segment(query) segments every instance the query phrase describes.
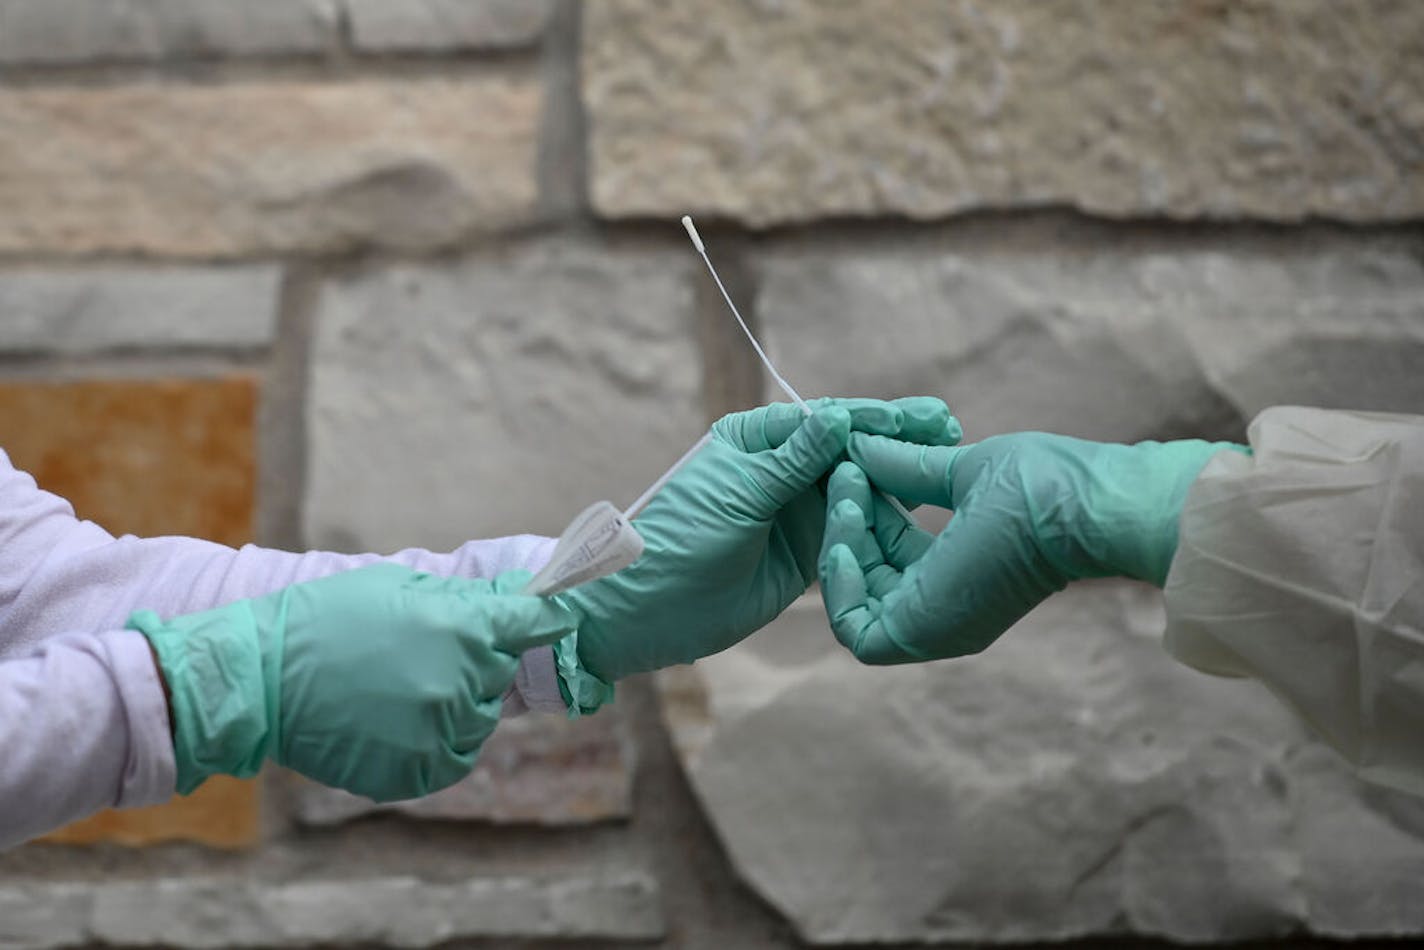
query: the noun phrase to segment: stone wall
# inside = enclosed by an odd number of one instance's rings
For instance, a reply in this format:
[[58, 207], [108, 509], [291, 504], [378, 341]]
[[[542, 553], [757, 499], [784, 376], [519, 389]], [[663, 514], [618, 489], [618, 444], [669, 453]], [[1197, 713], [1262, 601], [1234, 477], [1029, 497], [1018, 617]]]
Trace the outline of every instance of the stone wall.
[[[630, 501], [720, 413], [775, 397], [676, 224], [693, 212], [724, 277], [788, 377], [806, 394], [943, 395], [973, 437], [1029, 426], [1097, 438], [1240, 437], [1251, 414], [1278, 402], [1424, 412], [1424, 5], [1410, 0], [704, 0], [0, 0], [0, 446], [114, 530], [184, 531], [278, 546], [390, 551], [521, 531], [555, 533], [587, 501]], [[1162, 606], [1152, 590], [1106, 582], [1057, 597], [980, 659], [893, 670], [860, 668], [833, 644], [812, 594], [759, 637], [708, 662], [627, 683], [616, 707], [578, 724], [531, 718], [504, 725], [469, 782], [420, 804], [381, 810], [275, 771], [192, 812], [110, 817], [0, 858], [0, 946], [583, 946], [752, 947], [1123, 938], [1212, 942], [1424, 936], [1424, 805], [1363, 786], [1257, 685], [1211, 680], [1173, 665], [1156, 645]]]

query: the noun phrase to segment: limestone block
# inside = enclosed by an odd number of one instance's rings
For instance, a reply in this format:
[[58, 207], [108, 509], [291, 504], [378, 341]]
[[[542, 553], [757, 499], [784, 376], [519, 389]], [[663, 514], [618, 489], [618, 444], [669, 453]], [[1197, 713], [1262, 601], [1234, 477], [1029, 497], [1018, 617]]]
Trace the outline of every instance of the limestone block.
[[155, 0], [0, 0], [0, 64], [69, 64], [114, 61], [147, 61], [194, 57], [311, 54], [324, 51], [336, 45], [338, 16], [334, 0]]
[[278, 251], [333, 251], [368, 245], [416, 249], [447, 244], [466, 234], [528, 221], [538, 197], [534, 169], [542, 91], [533, 76], [513, 74], [458, 78], [372, 79], [349, 82], [276, 80], [213, 85], [136, 84], [111, 87], [13, 88], [0, 91], [0, 207], [0, 252], [149, 252], [185, 257], [220, 257]]
[[531, 45], [541, 36], [552, 12], [552, 0], [343, 0], [351, 25], [352, 41], [358, 50], [377, 52], [404, 51], [444, 51], [462, 49], [516, 48]]
[[1424, 809], [1409, 797], [1365, 787], [1257, 683], [1209, 678], [1172, 662], [1157, 644], [1164, 617], [1158, 592], [1126, 581], [1075, 585], [1040, 607], [982, 655], [958, 661], [889, 668], [861, 667], [833, 640], [817, 599], [806, 597], [757, 637], [689, 669], [660, 674], [667, 718], [686, 768], [740, 874], [814, 945], [900, 941], [1028, 942], [1147, 935], [1186, 943], [1251, 940], [1302, 933], [1354, 936], [1424, 934], [1424, 908], [1410, 884], [1424, 871]]
[[312, 784], [303, 787], [298, 806], [298, 818], [311, 825], [331, 825], [376, 812], [391, 811], [421, 819], [467, 820], [564, 826], [631, 817], [633, 761], [632, 738], [615, 707], [600, 715], [571, 722], [554, 716], [526, 716], [505, 720], [483, 747], [475, 770], [465, 781], [420, 800], [382, 805], [349, 793]]
[[706, 431], [697, 405], [701, 370], [695, 343], [689, 255], [633, 245], [590, 246], [557, 240], [518, 245], [445, 263], [402, 265], [355, 274], [326, 285], [318, 307], [308, 414], [309, 461], [305, 527], [308, 540], [319, 547], [386, 549], [407, 545], [450, 549], [468, 539], [524, 532], [557, 535], [575, 514], [597, 499], [627, 505]]
[[290, 882], [200, 875], [142, 880], [105, 880], [97, 882], [39, 882], [0, 885], [0, 950], [40, 950], [92, 943], [118, 947], [165, 945], [198, 948], [238, 947], [297, 948], [318, 945], [377, 945], [385, 947], [422, 948], [475, 938], [537, 938], [643, 940], [660, 938], [665, 931], [657, 883], [643, 872], [613, 869], [604, 874], [545, 879], [517, 876], [434, 883], [411, 877], [308, 879]]
[[1096, 216], [1295, 220], [1317, 215], [1356, 221], [1407, 219], [1424, 211], [1424, 6], [1390, 0], [1264, 0], [1246, 5], [1167, 0], [1079, 0], [1070, 3], [1010, 2], [735, 0], [713, 4], [675, 4], [652, 0], [615, 0], [586, 5], [582, 63], [584, 100], [589, 119], [592, 202], [601, 214], [617, 218], [701, 212], [762, 226], [833, 216], [900, 215], [923, 220], [974, 210], [1068, 206]]
[[[96, 522], [114, 534], [196, 536], [236, 546], [251, 541], [256, 495], [256, 443], [257, 385], [250, 377], [228, 379], [35, 381], [14, 380], [0, 384], [0, 446], [16, 467], [33, 475], [40, 487], [69, 500], [80, 517]], [[258, 784], [218, 776], [191, 795], [157, 807], [104, 812], [60, 830], [48, 840], [69, 844], [117, 843], [133, 847], [174, 840], [194, 841], [217, 848], [234, 849], [256, 845], [260, 833]], [[82, 629], [66, 622], [66, 604], [55, 603], [51, 622], [60, 629]], [[9, 934], [7, 913], [0, 911], [0, 947]], [[22, 655], [35, 644], [12, 643], [13, 655]]]
[[1243, 421], [1269, 405], [1284, 403], [1419, 412], [1424, 396], [1424, 264], [1406, 242], [1314, 236], [1217, 242], [1196, 239], [1155, 246], [1075, 232], [1032, 239], [1011, 227], [1004, 234], [975, 233], [941, 243], [930, 239], [859, 245], [826, 241], [766, 254], [757, 261], [762, 285], [756, 304], [766, 344], [786, 377], [804, 393], [889, 396], [922, 393], [942, 395], [960, 416], [970, 439], [1018, 429], [1050, 430], [1087, 438], [1124, 440], [1189, 435], [1241, 436]]
[[282, 273], [280, 267], [263, 265], [223, 268], [119, 267], [0, 271], [0, 352], [90, 353], [116, 349], [211, 348], [252, 348], [270, 345], [275, 336]]
[[16, 467], [32, 474], [41, 487], [69, 500], [79, 517], [95, 521], [115, 535], [189, 535], [236, 546], [252, 541], [257, 465], [255, 436], [258, 393], [257, 381], [245, 374], [218, 379], [34, 381], [14, 380], [0, 383], [0, 444]]

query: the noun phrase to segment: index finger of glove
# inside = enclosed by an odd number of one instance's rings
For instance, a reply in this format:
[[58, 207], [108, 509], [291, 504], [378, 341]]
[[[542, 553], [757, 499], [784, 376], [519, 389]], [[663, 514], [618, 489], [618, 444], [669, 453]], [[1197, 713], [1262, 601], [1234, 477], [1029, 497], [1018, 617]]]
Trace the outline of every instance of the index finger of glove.
[[959, 421], [951, 412], [947, 404], [937, 397], [917, 396], [898, 398], [891, 403], [902, 411], [903, 419], [898, 432], [875, 432], [869, 429], [853, 426], [856, 431], [863, 431], [881, 435], [893, 435], [904, 441], [924, 445], [956, 445], [962, 440], [963, 430]]
[[827, 406], [812, 413], [803, 425], [780, 447], [755, 457], [762, 489], [781, 510], [795, 498], [825, 476], [845, 451], [850, 434], [850, 413], [838, 406]]
[[966, 449], [955, 446], [922, 446], [884, 437], [853, 433], [849, 443], [849, 457], [862, 468], [872, 483], [885, 492], [906, 500], [954, 508], [954, 502], [951, 478], [952, 467], [958, 457]]
[[[789, 403], [773, 403], [760, 408], [725, 416], [713, 425], [717, 434], [744, 452], [762, 452], [780, 447], [804, 424], [809, 416], [800, 407]], [[836, 406], [850, 413], [852, 430], [889, 435], [897, 434], [902, 427], [904, 414], [894, 403], [871, 399], [824, 399], [811, 400], [808, 404], [813, 411]]]

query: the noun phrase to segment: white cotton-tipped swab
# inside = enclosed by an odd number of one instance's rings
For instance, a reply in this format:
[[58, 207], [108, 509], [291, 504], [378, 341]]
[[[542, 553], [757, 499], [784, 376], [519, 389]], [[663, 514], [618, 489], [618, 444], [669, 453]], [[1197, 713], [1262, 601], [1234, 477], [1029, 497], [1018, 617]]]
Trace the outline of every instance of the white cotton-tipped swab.
[[690, 215], [683, 215], [681, 221], [695, 248], [702, 258], [728, 306], [764, 365], [778, 385], [806, 415], [811, 415], [811, 409], [795, 390], [779, 373], [742, 317], [727, 291], [710, 260]]
[[[807, 416], [811, 415], [811, 409], [795, 390], [780, 374], [752, 332], [729, 295], [707, 253], [703, 242], [690, 215], [683, 215], [681, 221], [694, 247], [703, 260], [725, 301], [764, 365], [777, 384]], [[908, 520], [913, 521], [911, 514], [898, 499], [884, 492], [879, 492], [895, 511]], [[671, 472], [644, 495], [648, 499], [671, 474]], [[681, 465], [680, 461], [672, 471]], [[640, 498], [640, 503], [646, 499]]]

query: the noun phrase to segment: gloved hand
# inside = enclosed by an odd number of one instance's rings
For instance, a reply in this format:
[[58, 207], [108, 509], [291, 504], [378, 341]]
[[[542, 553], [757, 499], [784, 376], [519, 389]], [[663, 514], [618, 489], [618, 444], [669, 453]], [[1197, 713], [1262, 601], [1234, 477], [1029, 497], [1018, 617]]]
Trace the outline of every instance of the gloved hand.
[[557, 650], [560, 671], [576, 710], [590, 708], [607, 698], [607, 683], [631, 674], [694, 661], [732, 646], [773, 619], [812, 583], [825, 519], [825, 498], [817, 484], [843, 454], [852, 428], [941, 446], [958, 440], [961, 429], [940, 399], [914, 398], [889, 402], [870, 400], [817, 400], [810, 418], [791, 404], [778, 404], [726, 416], [714, 423], [712, 441], [656, 495], [634, 523], [647, 545], [640, 559], [622, 572], [581, 585], [559, 596], [579, 617], [575, 656], [564, 642]]
[[[841, 464], [828, 483], [829, 512], [820, 566], [823, 597], [836, 638], [865, 663], [884, 664], [929, 660], [979, 652], [1049, 595], [1076, 579], [1121, 575], [1163, 585], [1176, 548], [1178, 522], [1188, 489], [1212, 453], [1235, 445], [1194, 440], [1128, 445], [1099, 443], [1031, 431], [993, 437], [976, 444], [954, 447], [921, 447], [872, 436], [854, 435], [849, 446], [853, 462]], [[945, 530], [936, 537], [909, 523], [870, 491], [867, 476], [876, 486], [906, 500], [940, 505], [956, 512]]]
[[420, 797], [456, 782], [471, 770], [482, 744], [498, 723], [503, 695], [512, 685], [521, 651], [553, 642], [572, 632], [574, 618], [558, 604], [518, 593], [531, 575], [513, 570], [491, 581], [436, 577], [393, 564], [378, 564], [285, 588], [269, 595], [162, 622], [154, 612], [137, 612], [128, 623], [150, 640], [170, 689], [179, 793], [188, 794], [215, 773], [251, 777], [268, 757], [320, 782], [381, 801]]

